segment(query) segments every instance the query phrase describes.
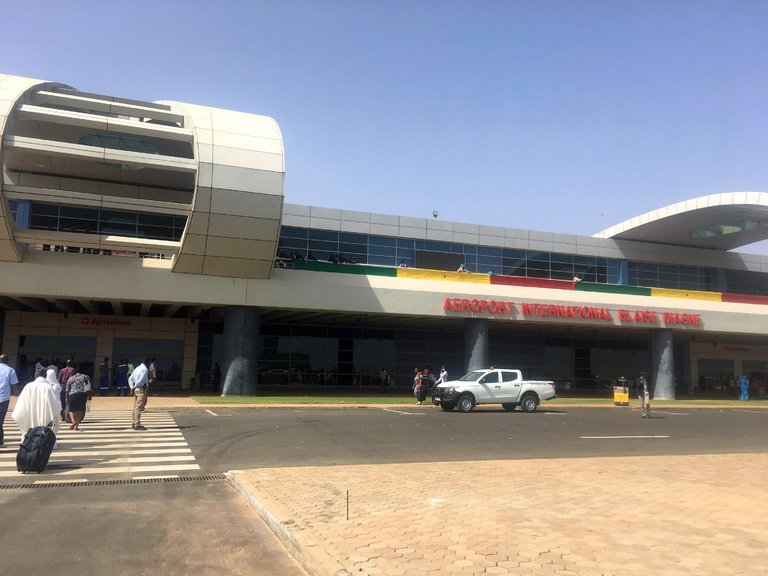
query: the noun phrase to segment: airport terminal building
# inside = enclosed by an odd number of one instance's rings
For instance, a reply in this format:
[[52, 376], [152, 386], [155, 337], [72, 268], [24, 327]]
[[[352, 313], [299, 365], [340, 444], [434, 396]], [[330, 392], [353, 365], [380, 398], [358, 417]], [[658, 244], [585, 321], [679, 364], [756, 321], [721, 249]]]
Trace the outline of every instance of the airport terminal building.
[[3, 350], [24, 378], [38, 359], [69, 358], [98, 365], [103, 357], [137, 363], [144, 356], [158, 357], [160, 387], [207, 388], [213, 363], [222, 365], [223, 394], [251, 394], [271, 388], [308, 391], [341, 387], [409, 389], [414, 367], [446, 367], [452, 376], [487, 365], [521, 368], [528, 377], [556, 379], [560, 391], [600, 391], [622, 377], [630, 379], [647, 370], [658, 397], [698, 394], [727, 394], [733, 379], [746, 372], [755, 395], [764, 394], [768, 362], [768, 257], [729, 251], [768, 238], [768, 193], [729, 193], [696, 198], [641, 215], [590, 237], [420, 218], [284, 203], [284, 145], [277, 122], [267, 117], [166, 100], [146, 102], [80, 91], [64, 84], [0, 74], [0, 329]]

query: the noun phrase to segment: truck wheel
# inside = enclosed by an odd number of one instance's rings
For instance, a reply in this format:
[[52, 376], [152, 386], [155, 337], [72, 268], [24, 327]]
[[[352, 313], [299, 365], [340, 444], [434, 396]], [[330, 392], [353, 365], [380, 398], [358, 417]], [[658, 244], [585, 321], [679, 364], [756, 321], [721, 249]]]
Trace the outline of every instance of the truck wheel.
[[465, 394], [460, 396], [457, 402], [457, 406], [459, 411], [465, 413], [471, 412], [475, 405], [475, 402], [471, 395]]
[[440, 406], [442, 410], [447, 411], [453, 411], [456, 407], [456, 403], [451, 402], [449, 403], [442, 403]]
[[502, 406], [505, 411], [513, 411], [516, 409], [517, 405], [516, 403], [502, 403]]
[[527, 394], [522, 400], [521, 405], [523, 412], [531, 412], [535, 411], [537, 407], [539, 402], [537, 396], [533, 394]]

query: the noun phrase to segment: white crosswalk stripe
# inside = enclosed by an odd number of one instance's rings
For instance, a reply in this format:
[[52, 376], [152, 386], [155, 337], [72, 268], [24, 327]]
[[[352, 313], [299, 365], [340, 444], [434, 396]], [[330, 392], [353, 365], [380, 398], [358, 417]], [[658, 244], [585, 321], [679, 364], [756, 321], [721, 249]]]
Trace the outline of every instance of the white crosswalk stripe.
[[181, 472], [200, 469], [181, 431], [168, 412], [147, 412], [142, 415], [142, 423], [148, 430], [136, 431], [131, 428], [131, 411], [94, 411], [87, 414], [80, 431], [70, 430], [68, 424], [62, 422], [57, 436], [58, 448], [53, 451], [48, 466], [43, 474], [23, 475], [16, 470], [16, 454], [22, 435], [9, 413], [4, 423], [5, 447], [0, 449], [0, 479], [25, 478], [47, 482], [54, 481], [57, 476], [63, 481], [80, 481], [95, 476], [101, 478], [111, 474], [121, 478], [143, 478], [176, 476]]

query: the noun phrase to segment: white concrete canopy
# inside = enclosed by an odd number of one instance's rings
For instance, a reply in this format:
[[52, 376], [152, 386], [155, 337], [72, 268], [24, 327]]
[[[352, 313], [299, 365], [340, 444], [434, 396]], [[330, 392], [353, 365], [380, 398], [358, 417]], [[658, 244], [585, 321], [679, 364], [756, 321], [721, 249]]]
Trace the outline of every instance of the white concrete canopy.
[[704, 196], [666, 206], [630, 219], [597, 233], [594, 237], [631, 240], [719, 250], [730, 250], [768, 239], [768, 192], [734, 192]]

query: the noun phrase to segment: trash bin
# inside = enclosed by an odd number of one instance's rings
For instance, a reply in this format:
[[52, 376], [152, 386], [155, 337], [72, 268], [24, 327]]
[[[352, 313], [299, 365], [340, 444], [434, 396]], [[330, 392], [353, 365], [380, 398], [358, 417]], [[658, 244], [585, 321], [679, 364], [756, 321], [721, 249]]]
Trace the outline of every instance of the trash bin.
[[627, 385], [627, 381], [625, 377], [620, 377], [617, 381], [613, 388], [614, 405], [619, 406], [629, 406], [629, 389]]

